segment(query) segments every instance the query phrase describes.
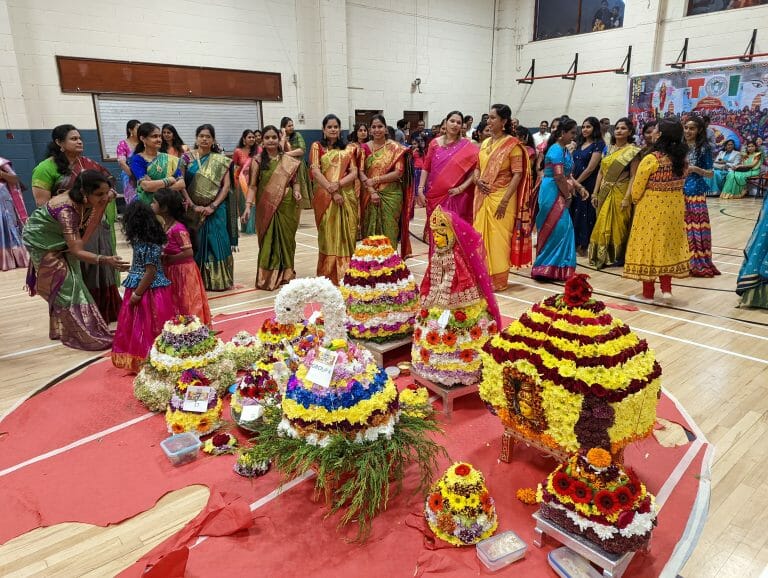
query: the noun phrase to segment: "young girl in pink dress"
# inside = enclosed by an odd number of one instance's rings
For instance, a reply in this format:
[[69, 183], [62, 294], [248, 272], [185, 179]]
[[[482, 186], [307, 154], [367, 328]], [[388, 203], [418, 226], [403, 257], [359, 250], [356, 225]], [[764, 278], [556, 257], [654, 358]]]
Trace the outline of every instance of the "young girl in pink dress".
[[189, 234], [181, 193], [168, 189], [162, 189], [155, 193], [152, 209], [163, 221], [168, 240], [163, 253], [163, 262], [165, 266], [165, 272], [172, 284], [173, 296], [179, 314], [195, 315], [206, 325], [211, 325], [211, 314], [200, 272], [193, 258], [195, 248], [194, 237]]
[[178, 313], [174, 304], [170, 280], [166, 277], [161, 260], [162, 248], [168, 238], [151, 208], [143, 203], [135, 202], [128, 206], [123, 218], [124, 233], [133, 250], [133, 260], [127, 276], [123, 283], [125, 293], [118, 318], [111, 358], [116, 367], [137, 373], [148, 355], [154, 340], [161, 333], [164, 323]]

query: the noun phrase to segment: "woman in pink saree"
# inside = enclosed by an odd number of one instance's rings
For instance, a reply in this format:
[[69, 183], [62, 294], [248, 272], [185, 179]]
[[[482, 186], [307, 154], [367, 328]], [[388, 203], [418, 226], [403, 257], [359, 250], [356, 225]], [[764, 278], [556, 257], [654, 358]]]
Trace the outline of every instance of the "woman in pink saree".
[[424, 162], [417, 190], [417, 203], [422, 206], [426, 205], [427, 221], [437, 206], [455, 212], [461, 219], [471, 224], [473, 219], [474, 188], [472, 184], [473, 173], [478, 161], [478, 151], [471, 141], [460, 136], [464, 118], [461, 112], [453, 111], [448, 114], [446, 121], [446, 134], [431, 141]]

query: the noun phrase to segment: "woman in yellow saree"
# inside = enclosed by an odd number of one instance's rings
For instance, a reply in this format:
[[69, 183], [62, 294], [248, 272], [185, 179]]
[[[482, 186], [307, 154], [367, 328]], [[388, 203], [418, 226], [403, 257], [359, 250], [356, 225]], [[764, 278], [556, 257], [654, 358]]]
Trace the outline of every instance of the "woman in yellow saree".
[[475, 170], [474, 227], [482, 236], [487, 256], [488, 268], [494, 290], [502, 291], [508, 288], [509, 267], [524, 267], [532, 262], [531, 234], [532, 220], [530, 207], [531, 191], [530, 164], [524, 147], [517, 138], [512, 136], [511, 110], [508, 105], [498, 104], [491, 107], [487, 122], [492, 135], [482, 143], [479, 155], [479, 167]]
[[640, 148], [633, 144], [634, 126], [628, 118], [621, 118], [615, 124], [610, 147], [602, 160], [592, 199], [597, 211], [597, 219], [591, 234], [588, 250], [589, 263], [599, 270], [612, 264], [622, 265], [629, 236], [631, 220], [631, 194], [629, 187], [638, 165]]
[[[294, 260], [296, 247], [296, 234], [299, 223], [300, 203], [302, 198], [301, 187], [298, 174], [302, 160], [284, 153], [279, 146], [280, 134], [277, 128], [270, 125], [263, 128], [263, 151], [253, 159], [250, 184], [244, 212], [240, 220], [248, 221], [251, 213], [256, 212], [255, 228], [259, 241], [258, 270], [255, 284], [256, 288], [271, 291], [295, 278]], [[252, 209], [255, 203], [256, 209]]]
[[371, 133], [374, 139], [364, 147], [363, 171], [360, 175], [362, 186], [360, 197], [361, 227], [361, 234], [363, 238], [374, 235], [384, 235], [388, 237], [394, 249], [397, 250], [398, 240], [402, 240], [401, 253], [404, 258], [410, 253], [407, 216], [411, 201], [403, 191], [411, 189], [403, 184], [403, 176], [405, 172], [405, 159], [408, 149], [388, 138], [386, 119], [378, 113], [371, 118]]
[[318, 233], [318, 256], [317, 275], [329, 278], [337, 286], [343, 277], [355, 248], [359, 216], [359, 206], [354, 185], [357, 174], [355, 149], [345, 145], [340, 133], [341, 122], [336, 115], [329, 114], [322, 121], [323, 137], [321, 141], [313, 143], [310, 150], [310, 161], [311, 175], [314, 181], [314, 194], [312, 202]]

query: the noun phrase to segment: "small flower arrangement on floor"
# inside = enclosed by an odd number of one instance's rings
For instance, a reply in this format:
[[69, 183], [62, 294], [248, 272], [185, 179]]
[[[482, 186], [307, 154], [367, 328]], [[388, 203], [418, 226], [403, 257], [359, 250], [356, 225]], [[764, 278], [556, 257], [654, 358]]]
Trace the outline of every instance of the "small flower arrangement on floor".
[[202, 448], [205, 453], [213, 455], [221, 455], [234, 453], [237, 447], [237, 439], [232, 435], [228, 433], [219, 433], [206, 440]]

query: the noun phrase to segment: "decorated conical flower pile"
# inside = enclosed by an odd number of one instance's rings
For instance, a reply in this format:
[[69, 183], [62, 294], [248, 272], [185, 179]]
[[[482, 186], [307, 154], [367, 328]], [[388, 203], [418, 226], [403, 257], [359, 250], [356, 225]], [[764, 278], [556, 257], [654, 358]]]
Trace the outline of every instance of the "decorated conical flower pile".
[[412, 334], [415, 316], [419, 309], [419, 294], [414, 278], [402, 259], [395, 251], [385, 235], [366, 237], [357, 246], [349, 266], [340, 286], [345, 301], [348, 318], [347, 328], [350, 338], [379, 342], [403, 338]]
[[655, 525], [658, 509], [654, 497], [632, 470], [613, 463], [610, 453], [600, 448], [593, 448], [588, 451], [581, 451], [556, 468], [538, 488], [537, 499], [540, 503], [540, 514], [569, 531], [583, 536], [603, 549], [614, 554], [622, 554], [644, 548]]
[[471, 545], [489, 537], [495, 532], [498, 522], [493, 499], [489, 495], [483, 475], [469, 463], [458, 462], [451, 465], [440, 479], [432, 487], [425, 504], [425, 515], [430, 528], [438, 538], [457, 546]]
[[[222, 402], [214, 388], [210, 387], [211, 383], [202, 372], [193, 369], [183, 371], [175, 387], [165, 415], [169, 433], [175, 434], [190, 432], [200, 436], [205, 435], [215, 430], [219, 425], [222, 408]], [[205, 388], [205, 394], [196, 412], [185, 408], [185, 402], [189, 397], [188, 393], [192, 387], [200, 387]]]
[[567, 281], [565, 294], [552, 296], [534, 305], [503, 331], [487, 342], [483, 349], [483, 377], [479, 389], [481, 397], [492, 407], [506, 427], [555, 450], [571, 453], [582, 448], [600, 447], [617, 456], [627, 444], [649, 435], [653, 427], [661, 384], [661, 369], [646, 341], [641, 339], [625, 324], [608, 313], [605, 304], [591, 298], [591, 289], [584, 275], [577, 275]]

